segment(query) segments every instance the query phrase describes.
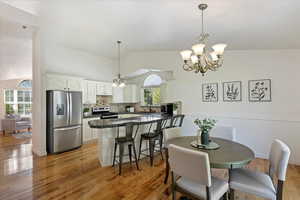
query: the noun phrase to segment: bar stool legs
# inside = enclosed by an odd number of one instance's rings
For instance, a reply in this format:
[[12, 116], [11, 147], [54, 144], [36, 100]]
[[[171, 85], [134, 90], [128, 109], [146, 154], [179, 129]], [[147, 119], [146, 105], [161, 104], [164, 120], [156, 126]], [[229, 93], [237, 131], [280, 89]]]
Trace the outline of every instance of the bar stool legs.
[[[124, 147], [125, 143], [117, 143], [116, 141], [114, 149], [113, 166], [114, 168], [116, 160], [116, 155], [117, 147], [119, 144], [119, 175], [123, 174], [122, 173], [122, 168], [124, 152]], [[133, 149], [134, 157], [137, 169], [139, 170], [139, 168], [137, 156], [135, 145], [134, 141], [133, 141], [129, 144], [128, 145], [128, 151], [129, 155], [130, 165], [132, 164], [132, 151]]]

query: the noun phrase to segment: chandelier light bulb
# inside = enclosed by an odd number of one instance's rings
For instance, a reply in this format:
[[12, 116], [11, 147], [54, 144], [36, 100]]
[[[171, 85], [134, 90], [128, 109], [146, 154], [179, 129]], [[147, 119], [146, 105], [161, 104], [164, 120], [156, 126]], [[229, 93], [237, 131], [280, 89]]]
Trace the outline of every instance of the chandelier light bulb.
[[217, 44], [213, 46], [212, 47], [214, 51], [217, 55], [223, 55], [225, 49], [227, 45], [225, 44]]
[[198, 57], [196, 55], [192, 55], [191, 58], [192, 63], [194, 64], [198, 63]]
[[125, 87], [126, 86], [124, 82], [121, 82], [119, 86], [121, 88]]
[[186, 61], [186, 60], [190, 60], [192, 53], [192, 51], [190, 50], [183, 50], [185, 51], [181, 51], [181, 53], [182, 59]]
[[111, 85], [116, 88], [117, 86], [118, 88], [117, 82], [116, 84], [115, 82]]
[[195, 55], [202, 55], [204, 50], [205, 44], [197, 44], [192, 46], [192, 50], [194, 51]]
[[211, 52], [210, 54], [213, 61], [217, 61], [218, 59], [217, 53], [215, 52]]

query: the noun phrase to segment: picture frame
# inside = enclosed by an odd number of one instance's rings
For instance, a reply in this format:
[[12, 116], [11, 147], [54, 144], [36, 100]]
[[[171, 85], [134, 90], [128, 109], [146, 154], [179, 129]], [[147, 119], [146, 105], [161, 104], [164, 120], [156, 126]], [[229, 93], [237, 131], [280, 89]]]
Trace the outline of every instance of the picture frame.
[[203, 83], [202, 86], [202, 102], [218, 102], [218, 83]]
[[224, 82], [222, 83], [223, 87], [223, 101], [226, 102], [241, 102], [242, 100], [242, 82], [240, 81], [231, 81], [227, 82]]
[[248, 83], [248, 96], [249, 102], [271, 102], [272, 100], [272, 96], [271, 79], [259, 79], [257, 80], [249, 80]]

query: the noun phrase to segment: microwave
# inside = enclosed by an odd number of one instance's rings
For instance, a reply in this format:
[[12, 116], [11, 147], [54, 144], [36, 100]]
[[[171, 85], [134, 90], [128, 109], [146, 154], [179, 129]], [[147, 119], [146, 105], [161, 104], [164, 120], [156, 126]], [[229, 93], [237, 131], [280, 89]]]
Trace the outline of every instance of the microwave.
[[174, 105], [173, 103], [169, 103], [167, 104], [161, 105], [161, 113], [164, 114], [173, 115]]

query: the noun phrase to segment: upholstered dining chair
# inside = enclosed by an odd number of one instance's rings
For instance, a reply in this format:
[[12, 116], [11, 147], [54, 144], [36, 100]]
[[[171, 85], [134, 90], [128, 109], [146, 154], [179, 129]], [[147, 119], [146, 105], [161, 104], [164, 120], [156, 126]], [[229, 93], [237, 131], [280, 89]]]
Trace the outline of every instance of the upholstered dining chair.
[[164, 129], [164, 143], [166, 148], [167, 148], [167, 144], [166, 146], [167, 141], [173, 138], [181, 137], [182, 136], [181, 127], [173, 127], [175, 128], [170, 128]]
[[236, 129], [232, 127], [228, 126], [217, 126], [215, 127], [211, 130], [210, 134], [212, 137], [216, 137], [229, 140], [234, 141], [236, 141]]
[[[225, 197], [229, 187], [227, 182], [217, 178], [211, 176], [210, 165], [208, 155], [207, 153], [192, 150], [184, 148], [172, 144], [168, 146], [169, 156], [169, 161], [171, 169], [172, 179], [172, 199], [175, 200], [176, 198], [176, 191], [188, 196], [198, 199], [216, 200]], [[181, 178], [176, 178], [178, 176]]]
[[[290, 154], [290, 150], [288, 146], [279, 140], [275, 140], [272, 145], [269, 157], [269, 162], [270, 162], [268, 174], [252, 171], [248, 169], [235, 169], [231, 171], [230, 180], [230, 200], [234, 199], [234, 190], [236, 190], [248, 193], [264, 198], [274, 200], [282, 200], [283, 188], [283, 184], [286, 178], [286, 173], [288, 165]], [[276, 177], [278, 181], [276, 187], [274, 183], [276, 179]]]

